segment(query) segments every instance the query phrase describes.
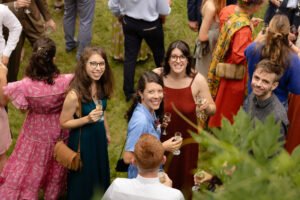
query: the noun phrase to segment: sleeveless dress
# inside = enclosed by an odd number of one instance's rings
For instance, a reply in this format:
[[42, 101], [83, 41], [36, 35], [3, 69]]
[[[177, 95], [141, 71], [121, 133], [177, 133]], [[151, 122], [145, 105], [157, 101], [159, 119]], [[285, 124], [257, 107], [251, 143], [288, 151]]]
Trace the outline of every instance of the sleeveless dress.
[[[80, 132], [81, 129], [80, 145], [81, 159], [83, 165], [80, 171], [69, 171], [68, 177], [67, 188], [67, 198], [71, 200], [82, 200], [86, 199], [87, 200], [91, 199], [96, 192], [101, 194], [104, 193], [109, 186], [110, 182], [110, 175], [108, 154], [106, 133], [104, 125], [104, 121], [98, 121], [98, 122], [87, 124], [79, 128], [74, 129], [70, 131], [69, 143], [69, 147], [75, 151], [77, 151]], [[86, 103], [82, 102], [82, 116], [88, 115], [95, 107], [95, 103], [92, 101]], [[102, 100], [103, 106], [103, 110], [105, 110], [107, 105], [106, 100]]]
[[39, 189], [44, 188], [44, 199], [58, 199], [65, 186], [66, 170], [53, 159], [53, 151], [55, 143], [60, 136], [67, 137], [69, 131], [62, 131], [60, 127], [59, 119], [65, 96], [65, 92], [73, 75], [59, 75], [55, 80], [54, 85], [49, 85], [41, 81], [34, 81], [29, 78], [25, 78], [19, 81], [10, 83], [4, 87], [4, 94], [9, 97], [15, 107], [22, 110], [28, 110], [26, 118], [13, 151], [6, 163], [0, 177], [3, 181], [0, 185], [0, 199], [38, 199]]
[[164, 169], [170, 178], [173, 182], [173, 187], [179, 189], [184, 195], [185, 199], [192, 199], [192, 191], [191, 189], [194, 184], [193, 177], [193, 170], [197, 169], [198, 153], [198, 143], [185, 144], [191, 142], [192, 138], [189, 132], [197, 133], [197, 130], [192, 127], [186, 122], [176, 113], [172, 107], [173, 104], [181, 113], [195, 124], [197, 124], [196, 111], [195, 113], [196, 106], [193, 97], [191, 87], [194, 78], [188, 87], [179, 89], [164, 87], [164, 108], [165, 112], [169, 112], [172, 114], [171, 118], [171, 122], [169, 123], [166, 131], [168, 135], [161, 135], [161, 141], [163, 142], [170, 138], [174, 136], [174, 133], [178, 131], [182, 133], [183, 141], [182, 147], [180, 148], [181, 154], [175, 157], [172, 153], [166, 153], [167, 159]]
[[219, 23], [215, 21], [214, 21], [211, 26], [208, 32], [209, 51], [209, 53], [205, 55], [201, 55], [199, 51], [198, 55], [195, 55], [196, 59], [196, 63], [195, 66], [196, 70], [200, 73], [207, 79], [208, 71], [209, 67], [211, 63], [212, 58], [212, 54], [213, 52], [218, 39], [219, 33]]

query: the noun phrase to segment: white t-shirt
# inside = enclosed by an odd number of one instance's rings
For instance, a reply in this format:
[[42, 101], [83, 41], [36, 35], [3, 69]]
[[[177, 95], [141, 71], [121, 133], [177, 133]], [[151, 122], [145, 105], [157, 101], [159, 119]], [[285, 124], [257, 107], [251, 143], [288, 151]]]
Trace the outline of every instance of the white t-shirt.
[[[15, 48], [19, 40], [19, 37], [21, 33], [22, 29], [22, 27], [19, 21], [16, 17], [9, 9], [6, 5], [0, 4], [0, 57], [3, 55], [9, 57], [11, 53]], [[9, 36], [7, 41], [6, 43], [2, 32], [3, 28], [3, 25], [9, 29]]]
[[183, 194], [179, 190], [165, 186], [159, 182], [159, 178], [145, 178], [139, 175], [138, 174], [137, 178], [131, 179], [123, 178], [119, 178], [115, 179], [106, 192], [101, 200], [184, 200]]

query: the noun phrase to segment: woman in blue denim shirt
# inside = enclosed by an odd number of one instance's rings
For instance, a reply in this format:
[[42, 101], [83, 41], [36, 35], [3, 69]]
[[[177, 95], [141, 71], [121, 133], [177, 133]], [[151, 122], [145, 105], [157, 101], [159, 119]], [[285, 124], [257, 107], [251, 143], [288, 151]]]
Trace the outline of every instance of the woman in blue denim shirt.
[[[151, 71], [144, 73], [139, 80], [138, 83], [137, 93], [133, 103], [127, 113], [127, 117], [129, 121], [127, 132], [127, 137], [126, 142], [125, 151], [123, 156], [125, 163], [130, 163], [128, 171], [128, 178], [135, 178], [137, 175], [137, 168], [132, 164], [133, 162], [134, 155], [133, 153], [135, 144], [139, 138], [143, 133], [147, 133], [151, 134], [160, 139], [161, 131], [160, 127], [161, 121], [163, 114], [163, 107], [162, 103], [163, 97], [163, 82], [161, 78], [155, 73]], [[163, 145], [165, 150], [172, 152], [175, 150], [180, 148], [182, 140], [174, 141], [174, 138], [170, 138], [170, 139], [164, 142]]]

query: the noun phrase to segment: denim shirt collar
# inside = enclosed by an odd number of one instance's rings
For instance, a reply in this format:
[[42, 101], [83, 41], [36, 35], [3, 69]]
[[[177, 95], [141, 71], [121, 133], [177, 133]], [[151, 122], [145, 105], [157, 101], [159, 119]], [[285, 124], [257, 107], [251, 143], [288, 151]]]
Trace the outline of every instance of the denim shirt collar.
[[150, 121], [152, 125], [153, 123], [153, 126], [157, 133], [160, 135], [161, 129], [159, 124], [158, 127], [156, 123], [158, 119], [154, 111], [153, 115], [143, 104], [139, 103], [138, 102], [137, 109], [139, 109], [143, 110], [143, 114], [144, 112], [147, 118], [148, 121], [149, 119], [149, 123]]

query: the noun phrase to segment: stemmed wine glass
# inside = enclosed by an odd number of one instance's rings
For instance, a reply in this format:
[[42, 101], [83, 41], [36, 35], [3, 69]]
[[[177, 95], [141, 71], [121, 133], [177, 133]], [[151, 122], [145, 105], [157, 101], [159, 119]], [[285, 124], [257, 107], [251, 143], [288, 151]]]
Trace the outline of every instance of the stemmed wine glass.
[[277, 7], [275, 12], [278, 13], [280, 10], [279, 9], [283, 1], [284, 0], [279, 0], [279, 4], [280, 2], [279, 7]]
[[192, 191], [198, 191], [200, 189], [200, 185], [199, 182], [205, 178], [205, 172], [202, 170], [197, 170], [197, 171], [194, 175], [194, 177], [197, 181], [199, 183], [194, 183], [196, 184], [192, 187]]
[[[164, 113], [163, 122], [168, 123], [171, 121], [171, 113], [167, 112]], [[162, 127], [164, 128], [162, 135], [167, 135], [167, 134], [166, 130], [167, 126]]]
[[[175, 132], [174, 136], [174, 140], [177, 141], [181, 139], [182, 138], [182, 134], [179, 132]], [[175, 150], [173, 153], [173, 155], [180, 155], [180, 150], [178, 149], [179, 150]]]
[[298, 0], [297, 5], [297, 12], [295, 14], [296, 16], [300, 16], [300, 1]]
[[163, 169], [160, 168], [158, 174], [158, 176], [160, 183], [164, 183], [166, 180], [165, 174]]
[[[102, 100], [100, 99], [96, 99], [98, 100], [95, 100], [96, 109], [103, 111], [103, 107]], [[103, 112], [99, 120], [99, 121], [103, 121], [104, 119], [104, 112]]]
[[200, 107], [206, 103], [207, 101], [208, 100], [200, 96], [196, 96], [196, 114], [197, 118], [202, 119], [200, 120], [206, 121], [207, 119], [207, 115], [205, 111], [206, 110], [200, 110]]
[[[24, 9], [24, 13], [26, 14], [30, 14], [31, 12], [29, 8], [27, 7], [25, 8]], [[31, 2], [31, 0], [29, 0], [29, 5]]]

